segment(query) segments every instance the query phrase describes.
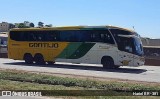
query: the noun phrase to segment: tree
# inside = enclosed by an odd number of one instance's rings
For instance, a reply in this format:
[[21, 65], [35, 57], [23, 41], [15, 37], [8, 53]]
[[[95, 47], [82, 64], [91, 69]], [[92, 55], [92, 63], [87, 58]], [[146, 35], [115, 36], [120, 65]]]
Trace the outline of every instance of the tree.
[[25, 28], [27, 27], [23, 24], [25, 23], [19, 23], [18, 26], [18, 28]]
[[38, 27], [43, 27], [44, 25], [44, 23], [42, 22], [38, 22]]
[[30, 27], [35, 27], [34, 23], [30, 23]]
[[50, 25], [45, 25], [45, 27], [52, 27], [52, 24], [48, 24]]

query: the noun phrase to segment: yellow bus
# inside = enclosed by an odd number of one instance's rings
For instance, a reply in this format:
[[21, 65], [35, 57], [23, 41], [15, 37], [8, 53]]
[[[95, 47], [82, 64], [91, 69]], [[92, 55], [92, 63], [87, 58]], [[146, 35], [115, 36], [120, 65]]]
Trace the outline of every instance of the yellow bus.
[[19, 28], [10, 30], [8, 38], [8, 56], [10, 59], [19, 60], [23, 60], [28, 64], [36, 63], [37, 64], [53, 64], [56, 62], [60, 62], [81, 63], [98, 64], [102, 64], [104, 68], [117, 68], [121, 66], [139, 66], [144, 65], [144, 61], [142, 43], [140, 39], [140, 37], [135, 31], [123, 28], [112, 26], [70, 26], [68, 27], [63, 27], [41, 28]]

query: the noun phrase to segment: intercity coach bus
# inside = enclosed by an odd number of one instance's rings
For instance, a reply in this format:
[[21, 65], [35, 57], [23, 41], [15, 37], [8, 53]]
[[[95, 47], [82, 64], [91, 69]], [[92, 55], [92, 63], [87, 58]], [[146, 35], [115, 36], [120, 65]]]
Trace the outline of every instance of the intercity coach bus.
[[42, 28], [19, 28], [10, 30], [8, 38], [8, 56], [10, 59], [19, 60], [23, 60], [28, 64], [36, 63], [37, 64], [53, 64], [56, 62], [61, 62], [78, 63], [98, 64], [102, 64], [104, 68], [117, 68], [121, 66], [139, 66], [144, 65], [143, 49], [142, 44], [140, 37], [135, 31], [123, 28], [112, 26], [70, 26], [66, 27], [62, 27]]

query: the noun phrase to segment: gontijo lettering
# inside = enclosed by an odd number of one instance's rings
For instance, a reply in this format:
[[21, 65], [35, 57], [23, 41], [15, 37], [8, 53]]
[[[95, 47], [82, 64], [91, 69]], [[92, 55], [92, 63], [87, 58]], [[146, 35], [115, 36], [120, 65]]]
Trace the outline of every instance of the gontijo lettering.
[[40, 48], [58, 48], [59, 47], [58, 43], [29, 43], [29, 47]]

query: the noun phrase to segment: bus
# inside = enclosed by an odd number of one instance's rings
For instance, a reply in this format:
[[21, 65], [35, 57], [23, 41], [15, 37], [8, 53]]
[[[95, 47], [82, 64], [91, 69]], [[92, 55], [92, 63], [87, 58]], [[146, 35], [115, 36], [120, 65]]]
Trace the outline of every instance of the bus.
[[80, 63], [95, 64], [102, 64], [104, 68], [118, 68], [121, 66], [139, 66], [144, 65], [145, 60], [143, 56], [143, 49], [141, 40], [139, 34], [132, 30], [114, 26], [67, 26], [65, 27], [40, 28], [17, 28], [10, 30], [8, 38], [8, 56], [10, 59], [19, 60], [23, 60], [28, 64], [36, 63], [37, 64], [53, 64], [56, 62], [66, 62], [80, 64]]
[[[0, 53], [2, 57], [3, 55], [1, 54], [5, 54], [3, 53], [7, 54], [7, 42], [8, 34], [5, 32], [1, 33], [0, 34]], [[7, 55], [6, 54], [6, 56], [7, 56]]]

